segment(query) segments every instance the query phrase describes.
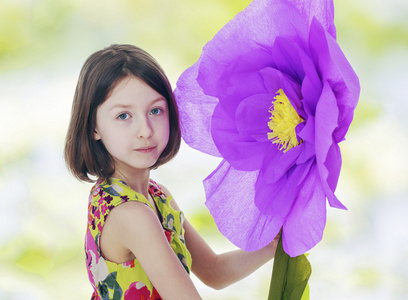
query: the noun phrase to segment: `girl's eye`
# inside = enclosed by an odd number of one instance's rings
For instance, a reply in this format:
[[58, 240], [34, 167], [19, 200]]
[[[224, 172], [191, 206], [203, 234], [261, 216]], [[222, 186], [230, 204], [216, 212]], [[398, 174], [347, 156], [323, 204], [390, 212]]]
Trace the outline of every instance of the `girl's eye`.
[[120, 114], [117, 118], [121, 120], [126, 120], [130, 118], [130, 115], [127, 113], [124, 113]]
[[149, 112], [153, 115], [159, 115], [162, 111], [162, 109], [160, 108], [154, 108]]

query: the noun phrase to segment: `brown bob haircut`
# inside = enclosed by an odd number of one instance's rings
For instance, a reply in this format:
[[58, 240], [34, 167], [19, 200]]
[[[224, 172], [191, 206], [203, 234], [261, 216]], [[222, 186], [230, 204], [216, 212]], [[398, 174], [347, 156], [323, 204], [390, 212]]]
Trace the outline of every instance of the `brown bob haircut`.
[[89, 175], [108, 180], [115, 172], [115, 166], [113, 158], [106, 149], [101, 140], [94, 140], [94, 131], [96, 123], [96, 110], [108, 97], [117, 84], [123, 79], [129, 76], [134, 76], [142, 80], [166, 99], [169, 111], [169, 142], [157, 161], [150, 169], [154, 169], [172, 159], [177, 153], [180, 147], [181, 137], [179, 122], [178, 108], [169, 82], [164, 72], [154, 58], [145, 51], [135, 46], [123, 44], [125, 45], [112, 45], [91, 55], [84, 64], [80, 73], [73, 101], [70, 123], [68, 129], [64, 152], [65, 160], [68, 168], [75, 177], [82, 181], [95, 182]]

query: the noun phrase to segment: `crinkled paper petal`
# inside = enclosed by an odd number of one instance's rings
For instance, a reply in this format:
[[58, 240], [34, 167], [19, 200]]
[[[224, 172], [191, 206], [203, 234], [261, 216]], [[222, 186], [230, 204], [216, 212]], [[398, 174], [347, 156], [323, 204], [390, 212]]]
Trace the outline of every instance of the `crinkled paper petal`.
[[301, 105], [300, 103], [301, 95], [301, 88], [299, 84], [286, 74], [278, 70], [271, 67], [268, 67], [258, 71], [263, 76], [264, 84], [267, 90], [270, 95], [270, 103], [276, 95], [279, 89], [283, 89], [284, 92], [297, 112], [300, 113], [299, 109]]
[[267, 93], [263, 80], [263, 78], [259, 72], [246, 72], [242, 73], [226, 73], [220, 78], [219, 85], [218, 99], [220, 100], [220, 104], [224, 107], [225, 111], [233, 117], [235, 114], [237, 108], [242, 101], [244, 99], [252, 95], [261, 94]]
[[334, 133], [335, 142], [339, 143], [343, 140], [353, 118], [354, 110], [358, 101], [360, 90], [359, 80], [353, 69], [344, 55], [335, 39], [324, 31], [323, 27], [314, 19], [311, 26], [309, 41], [311, 51], [316, 63], [319, 74], [322, 74], [322, 82], [329, 82], [332, 89], [336, 97], [337, 104], [339, 109], [339, 124]]
[[196, 80], [198, 72], [199, 63], [197, 63], [186, 70], [177, 82], [177, 88], [174, 92], [178, 104], [180, 119], [180, 124], [183, 140], [191, 147], [211, 155], [221, 157], [213, 141], [211, 133], [211, 116], [218, 102], [217, 98], [211, 96], [205, 95], [199, 86]]
[[302, 63], [300, 59], [299, 52], [299, 48], [295, 40], [289, 40], [286, 38], [281, 37], [277, 37], [273, 46], [271, 54], [274, 60], [276, 67], [279, 71], [288, 75], [295, 81], [299, 84], [301, 83], [304, 76], [304, 72], [302, 67]]
[[308, 21], [308, 28], [312, 22], [314, 18], [318, 20], [325, 30], [330, 33], [333, 38], [336, 38], [336, 29], [334, 23], [334, 5], [332, 0], [287, 0], [294, 4], [298, 8], [301, 13], [303, 18]]
[[283, 241], [283, 246], [286, 253], [292, 257], [297, 256], [306, 252], [315, 246], [322, 238], [326, 222], [326, 197], [320, 182], [319, 175], [316, 165], [315, 163], [312, 167], [310, 172], [300, 187], [300, 191], [288, 216], [284, 224], [282, 233]]
[[[305, 72], [305, 76], [302, 83], [302, 91], [304, 108], [308, 116], [314, 117], [315, 113], [315, 109], [316, 105], [321, 93], [322, 87], [321, 80], [313, 62], [309, 55], [307, 55], [304, 51], [300, 51], [299, 55], [301, 59], [304, 72]], [[307, 123], [313, 123], [312, 121]]]
[[306, 163], [305, 164], [294, 166], [277, 181], [272, 184], [267, 183], [268, 178], [261, 172], [256, 186], [255, 203], [258, 208], [264, 213], [273, 216], [279, 216], [286, 217], [288, 214], [295, 199], [298, 185], [309, 172], [310, 164]]
[[238, 131], [235, 122], [224, 109], [222, 105], [217, 105], [214, 111], [212, 119], [212, 136], [217, 147], [223, 158], [227, 160], [233, 167], [240, 170], [251, 171], [259, 169], [262, 165], [266, 151], [269, 145], [268, 143], [260, 143], [250, 136], [241, 136]]
[[306, 141], [305, 140], [302, 144], [303, 149], [298, 158], [296, 162], [296, 164], [302, 164], [306, 162], [312, 158], [315, 157], [315, 149], [314, 144], [312, 144]]
[[[223, 74], [219, 72], [228, 65], [241, 59], [255, 56], [249, 54], [264, 45], [273, 45], [277, 36], [295, 36], [300, 34], [307, 37], [307, 26], [298, 9], [290, 3], [286, 1], [277, 1], [255, 0], [243, 11], [237, 14], [229, 23], [224, 26], [204, 48], [201, 56], [199, 84], [206, 94], [216, 96], [220, 79]], [[271, 58], [263, 59], [255, 57], [260, 62], [265, 62], [269, 64]]]
[[249, 251], [255, 251], [269, 244], [278, 233], [283, 223], [284, 219], [281, 217], [265, 215], [256, 207], [254, 202], [255, 192], [255, 183], [257, 180], [259, 172], [255, 171], [250, 172], [234, 170], [224, 159], [215, 171], [204, 180], [204, 185], [207, 199], [206, 204], [212, 215], [221, 233], [229, 239], [234, 244], [240, 248]]
[[276, 93], [282, 86], [281, 79], [282, 81], [282, 73], [274, 68], [270, 67], [267, 67], [258, 71], [262, 75], [263, 79], [263, 83], [267, 90], [270, 95], [275, 95]]
[[274, 183], [280, 179], [294, 166], [296, 161], [303, 150], [304, 146], [303, 144], [300, 145], [291, 149], [285, 153], [279, 150], [275, 144], [271, 144], [271, 148], [268, 152], [266, 156], [266, 160], [263, 167], [264, 179], [266, 183], [270, 184]]
[[270, 130], [267, 124], [270, 116], [269, 109], [271, 105], [272, 95], [268, 94], [256, 94], [258, 95], [253, 95], [243, 100], [238, 107], [236, 112], [235, 121], [238, 131], [241, 136], [248, 136], [252, 137], [259, 142], [266, 142], [270, 145], [270, 141], [268, 139], [267, 134]]
[[316, 110], [316, 121], [315, 125], [316, 135], [316, 159], [319, 172], [323, 187], [330, 205], [337, 208], [346, 209], [344, 205], [340, 202], [334, 194], [341, 168], [341, 155], [337, 145], [333, 140], [333, 133], [338, 125], [338, 115], [339, 111], [337, 105], [336, 98], [329, 86], [329, 84], [325, 82], [320, 100], [319, 101]]

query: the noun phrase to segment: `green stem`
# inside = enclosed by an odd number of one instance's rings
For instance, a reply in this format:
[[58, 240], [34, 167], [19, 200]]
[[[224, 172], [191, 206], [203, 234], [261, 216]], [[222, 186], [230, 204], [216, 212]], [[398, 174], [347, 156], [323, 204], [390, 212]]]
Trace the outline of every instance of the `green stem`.
[[304, 253], [296, 257], [291, 257], [283, 251], [282, 241], [282, 237], [281, 235], [275, 255], [272, 275], [268, 297], [268, 300], [304, 300], [309, 299], [309, 290], [308, 283], [311, 273], [311, 266]]
[[[280, 299], [279, 296], [283, 294], [286, 282], [286, 267], [288, 263], [289, 259], [289, 255], [284, 252], [282, 244], [282, 236], [281, 236], [278, 243], [275, 255], [272, 273], [270, 287], [268, 296], [268, 300], [273, 300]], [[281, 270], [285, 270], [285, 272], [281, 272]]]

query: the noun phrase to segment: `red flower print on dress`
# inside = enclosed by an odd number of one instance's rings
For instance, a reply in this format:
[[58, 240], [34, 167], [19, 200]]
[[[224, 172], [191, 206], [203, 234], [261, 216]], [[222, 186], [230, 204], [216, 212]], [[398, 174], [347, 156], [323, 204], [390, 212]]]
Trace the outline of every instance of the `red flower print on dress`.
[[153, 288], [152, 294], [150, 296], [150, 292], [146, 286], [143, 282], [135, 282], [130, 285], [128, 290], [125, 292], [124, 296], [124, 300], [161, 300], [161, 298], [157, 291]]
[[164, 232], [169, 243], [171, 242], [172, 234], [174, 232], [170, 231], [172, 230], [164, 229]]
[[132, 261], [126, 262], [122, 264], [123, 267], [130, 268], [134, 268], [135, 266], [135, 262], [133, 259]]

